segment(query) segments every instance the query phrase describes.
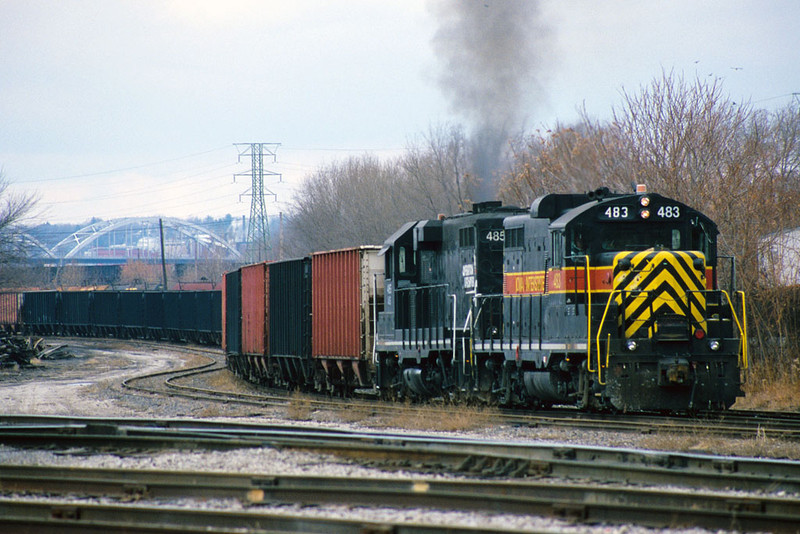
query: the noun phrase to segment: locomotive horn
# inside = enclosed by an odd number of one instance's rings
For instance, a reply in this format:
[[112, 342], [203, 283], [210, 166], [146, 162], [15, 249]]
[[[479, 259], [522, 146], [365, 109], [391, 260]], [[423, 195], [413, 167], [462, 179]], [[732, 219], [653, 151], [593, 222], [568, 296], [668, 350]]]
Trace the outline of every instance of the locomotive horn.
[[602, 187], [597, 189], [593, 192], [594, 194], [595, 199], [600, 200], [604, 198], [610, 193], [610, 189], [607, 187]]

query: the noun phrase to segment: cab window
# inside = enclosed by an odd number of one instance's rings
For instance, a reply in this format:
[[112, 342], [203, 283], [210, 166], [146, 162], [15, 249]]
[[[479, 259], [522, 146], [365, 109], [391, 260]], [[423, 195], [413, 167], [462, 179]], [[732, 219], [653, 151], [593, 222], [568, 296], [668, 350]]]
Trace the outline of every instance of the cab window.
[[563, 261], [563, 233], [559, 232], [552, 232], [551, 236], [552, 242], [552, 249], [553, 253], [552, 264], [554, 266], [561, 266]]

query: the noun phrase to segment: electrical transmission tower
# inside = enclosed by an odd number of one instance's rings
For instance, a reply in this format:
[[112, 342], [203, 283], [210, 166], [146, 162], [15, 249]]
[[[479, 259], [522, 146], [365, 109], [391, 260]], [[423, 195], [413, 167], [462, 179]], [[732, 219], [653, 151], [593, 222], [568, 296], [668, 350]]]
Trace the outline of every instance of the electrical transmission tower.
[[267, 261], [267, 254], [271, 247], [269, 225], [265, 204], [265, 194], [277, 199], [277, 195], [264, 186], [264, 176], [277, 177], [279, 182], [282, 174], [264, 170], [264, 156], [272, 157], [272, 162], [276, 162], [276, 152], [281, 143], [237, 143], [235, 145], [239, 151], [238, 161], [241, 162], [242, 157], [251, 157], [251, 172], [234, 174], [234, 181], [237, 176], [251, 176], [251, 188], [240, 196], [252, 196], [250, 216], [247, 235], [247, 250], [245, 255], [248, 261], [253, 262]]

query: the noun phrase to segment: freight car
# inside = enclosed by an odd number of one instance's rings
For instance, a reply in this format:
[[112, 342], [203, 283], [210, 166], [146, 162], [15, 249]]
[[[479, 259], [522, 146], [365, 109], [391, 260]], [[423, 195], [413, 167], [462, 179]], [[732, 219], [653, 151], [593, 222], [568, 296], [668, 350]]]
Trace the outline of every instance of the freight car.
[[382, 263], [378, 258], [379, 247], [366, 246], [318, 253], [305, 258], [246, 266], [225, 275], [223, 284], [224, 318], [223, 344], [229, 368], [240, 376], [268, 385], [348, 394], [357, 388], [372, 388], [374, 371], [373, 359], [375, 312], [382, 305], [383, 293]]
[[52, 335], [130, 338], [192, 342], [206, 344], [219, 344], [221, 340], [222, 291], [30, 291], [26, 292], [9, 292], [0, 294], [0, 326], [4, 329], [27, 335]]
[[[717, 255], [717, 225], [706, 216], [681, 202], [641, 190], [633, 194], [616, 194], [605, 188], [583, 194], [549, 194], [536, 199], [529, 209], [505, 207], [496, 202], [475, 204], [471, 213], [404, 224], [379, 250], [370, 247], [315, 254], [310, 258], [246, 267], [225, 276], [225, 325], [223, 343], [230, 368], [240, 375], [266, 383], [345, 393], [359, 389], [389, 398], [480, 398], [488, 402], [535, 407], [565, 404], [591, 409], [684, 411], [703, 408], [726, 409], [742, 394], [740, 371], [748, 366], [744, 294], [719, 282], [724, 273], [736, 272]], [[290, 266], [312, 274], [290, 281], [275, 273]], [[287, 335], [294, 339], [291, 348], [278, 349], [272, 340]], [[279, 289], [284, 300], [272, 297]]]

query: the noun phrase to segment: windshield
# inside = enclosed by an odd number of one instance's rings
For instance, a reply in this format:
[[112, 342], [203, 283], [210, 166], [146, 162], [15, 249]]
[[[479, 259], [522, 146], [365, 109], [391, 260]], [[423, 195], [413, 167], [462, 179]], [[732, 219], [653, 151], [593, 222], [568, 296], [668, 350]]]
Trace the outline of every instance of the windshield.
[[633, 227], [629, 225], [603, 224], [589, 228], [585, 227], [574, 229], [568, 232], [569, 254], [575, 256], [599, 254], [609, 252], [646, 250], [652, 248], [663, 250], [685, 250], [689, 248], [684, 242], [682, 229], [668, 225], [641, 225]]

